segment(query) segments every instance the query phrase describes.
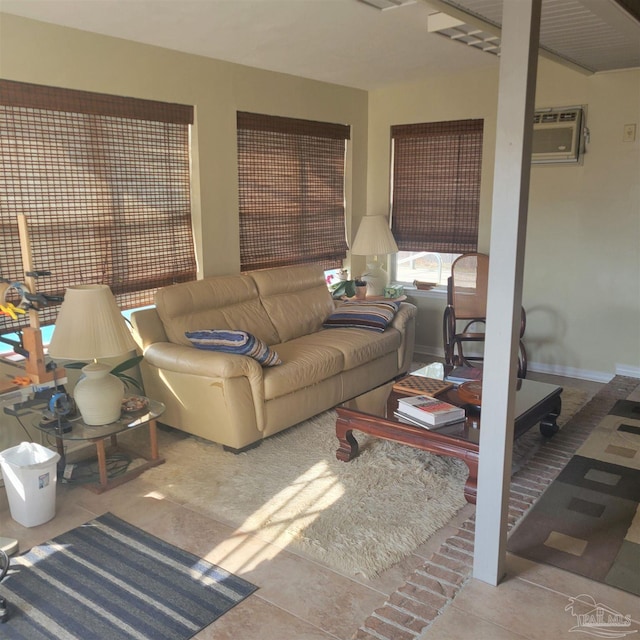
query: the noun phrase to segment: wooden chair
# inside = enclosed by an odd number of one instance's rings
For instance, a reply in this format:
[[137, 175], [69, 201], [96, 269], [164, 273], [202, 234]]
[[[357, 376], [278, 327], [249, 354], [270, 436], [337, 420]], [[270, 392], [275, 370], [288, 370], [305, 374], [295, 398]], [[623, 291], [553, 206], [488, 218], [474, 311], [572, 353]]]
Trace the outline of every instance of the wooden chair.
[[[488, 279], [489, 256], [479, 253], [468, 253], [461, 256], [453, 262], [451, 275], [448, 279], [447, 304], [443, 319], [443, 338], [446, 364], [473, 366], [483, 363], [483, 343], [485, 339], [486, 310]], [[526, 326], [526, 313], [522, 308], [521, 319], [518, 364], [518, 378], [525, 378], [527, 371], [527, 354], [522, 339]], [[463, 344], [468, 346], [466, 355]], [[478, 347], [473, 349], [474, 344]]]

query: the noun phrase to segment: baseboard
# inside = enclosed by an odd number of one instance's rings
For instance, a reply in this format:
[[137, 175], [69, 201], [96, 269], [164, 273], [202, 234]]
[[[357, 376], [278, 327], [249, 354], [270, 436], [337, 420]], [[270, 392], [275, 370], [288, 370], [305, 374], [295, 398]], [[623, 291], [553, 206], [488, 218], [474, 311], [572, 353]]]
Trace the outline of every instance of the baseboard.
[[444, 358], [444, 350], [441, 348], [436, 348], [428, 346], [416, 344], [414, 348], [414, 356], [425, 356], [436, 357], [440, 359]]
[[633, 367], [626, 365], [616, 364], [616, 375], [636, 378], [640, 378], [640, 367]]
[[615, 376], [608, 372], [593, 371], [558, 365], [551, 365], [528, 362], [528, 370], [534, 372], [573, 378], [602, 383], [607, 383]]
[[[528, 361], [528, 370], [534, 372], [573, 378], [602, 383], [607, 383], [615, 376], [609, 372], [595, 371], [557, 365], [550, 365]], [[441, 348], [437, 348], [425, 345], [415, 345], [414, 352], [414, 360], [420, 360], [420, 357], [444, 359], [444, 350]], [[615, 375], [640, 378], [640, 368], [623, 365], [616, 365]]]

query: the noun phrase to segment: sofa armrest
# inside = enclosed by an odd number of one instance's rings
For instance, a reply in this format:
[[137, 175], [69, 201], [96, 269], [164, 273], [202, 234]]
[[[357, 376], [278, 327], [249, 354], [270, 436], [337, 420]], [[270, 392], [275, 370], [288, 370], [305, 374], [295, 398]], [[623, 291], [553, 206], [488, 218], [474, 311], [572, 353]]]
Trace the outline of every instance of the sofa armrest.
[[262, 368], [258, 362], [247, 356], [198, 349], [166, 342], [150, 344], [144, 351], [144, 356], [148, 363], [158, 368], [186, 374], [225, 378], [238, 377], [243, 376], [256, 379], [262, 382]]
[[257, 361], [247, 356], [198, 349], [194, 347], [183, 346], [167, 342], [150, 344], [144, 351], [144, 356], [146, 363], [158, 369], [182, 374], [200, 376], [215, 379], [246, 378], [250, 387], [258, 429], [262, 431], [264, 427], [264, 387], [262, 367]]
[[391, 326], [401, 331], [405, 331], [407, 327], [407, 323], [411, 321], [415, 322], [415, 318], [417, 314], [417, 307], [410, 303], [402, 302], [397, 313], [395, 315], [391, 323]]
[[150, 345], [154, 343], [165, 342], [168, 340], [162, 323], [154, 307], [134, 311], [131, 315], [131, 322], [133, 330], [133, 336], [139, 348], [143, 351]]
[[401, 372], [407, 372], [413, 358], [413, 352], [415, 344], [415, 321], [417, 314], [417, 307], [410, 303], [402, 302], [398, 311], [395, 315], [393, 320], [390, 326], [399, 331], [402, 337], [401, 345], [398, 351], [398, 370]]

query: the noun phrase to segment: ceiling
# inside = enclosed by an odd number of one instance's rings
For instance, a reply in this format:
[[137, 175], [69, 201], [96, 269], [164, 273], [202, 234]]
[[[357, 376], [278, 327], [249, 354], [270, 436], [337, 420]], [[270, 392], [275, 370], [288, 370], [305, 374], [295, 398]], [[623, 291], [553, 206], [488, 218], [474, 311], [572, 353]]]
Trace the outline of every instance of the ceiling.
[[[0, 11], [33, 19], [203, 56], [367, 90], [418, 80], [429, 75], [474, 70], [498, 65], [499, 57], [428, 31], [429, 15], [442, 11], [464, 17], [464, 21], [499, 35], [503, 0], [368, 0], [373, 2], [406, 3], [383, 11], [357, 0], [0, 0]], [[552, 52], [563, 56], [591, 72], [640, 66], [640, 20], [621, 7], [633, 8], [638, 0], [542, 0], [541, 44]]]

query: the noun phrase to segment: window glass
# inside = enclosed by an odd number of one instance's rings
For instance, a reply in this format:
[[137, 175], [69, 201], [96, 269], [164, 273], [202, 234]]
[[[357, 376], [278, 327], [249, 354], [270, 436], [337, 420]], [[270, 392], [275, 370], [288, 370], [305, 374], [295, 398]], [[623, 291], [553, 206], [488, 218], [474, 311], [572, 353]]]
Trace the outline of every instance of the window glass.
[[451, 274], [451, 266], [453, 262], [460, 254], [448, 254], [433, 252], [401, 251], [396, 254], [395, 261], [395, 273], [394, 280], [406, 284], [410, 284], [416, 281], [446, 286], [448, 278]]

